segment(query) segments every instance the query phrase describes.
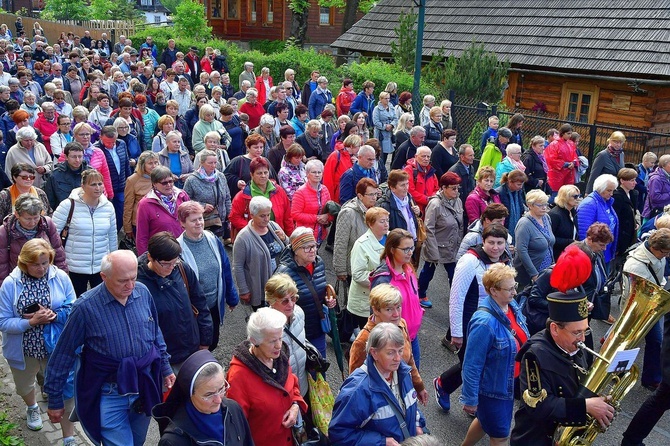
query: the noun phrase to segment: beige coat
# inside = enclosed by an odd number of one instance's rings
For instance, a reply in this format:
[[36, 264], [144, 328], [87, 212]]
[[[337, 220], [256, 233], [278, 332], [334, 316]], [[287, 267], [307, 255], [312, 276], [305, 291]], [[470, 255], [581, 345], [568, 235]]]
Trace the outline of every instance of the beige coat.
[[425, 211], [425, 221], [427, 238], [423, 246], [422, 256], [426, 262], [439, 263], [454, 263], [457, 259], [457, 255], [463, 234], [463, 207], [460, 198], [456, 198], [452, 200], [448, 200], [440, 190], [437, 194], [430, 198]]
[[354, 315], [362, 317], [370, 317], [370, 305], [369, 300], [370, 286], [369, 275], [378, 267], [381, 262], [380, 257], [384, 249], [372, 232], [369, 228], [354, 244], [351, 253], [351, 264], [352, 280], [349, 291], [347, 306], [347, 310]]
[[27, 151], [18, 143], [11, 147], [7, 153], [5, 164], [5, 171], [8, 177], [11, 179], [11, 168], [18, 163], [26, 163], [36, 168], [41, 166], [45, 168], [47, 172], [43, 175], [36, 171], [36, 177], [33, 185], [39, 188], [43, 188], [45, 181], [44, 175], [46, 175], [50, 174], [53, 170], [54, 165], [53, 160], [47, 151], [44, 145], [36, 141], [34, 145], [34, 153], [35, 161], [33, 161]]

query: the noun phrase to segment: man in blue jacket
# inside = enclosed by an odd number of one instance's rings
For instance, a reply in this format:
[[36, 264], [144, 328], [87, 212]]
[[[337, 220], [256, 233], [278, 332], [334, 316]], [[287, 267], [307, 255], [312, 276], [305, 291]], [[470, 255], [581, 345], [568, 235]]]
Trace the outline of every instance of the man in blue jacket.
[[365, 81], [363, 84], [363, 90], [359, 93], [351, 104], [350, 113], [352, 116], [356, 113], [361, 112], [367, 113], [366, 122], [368, 127], [371, 128], [374, 126], [372, 119], [372, 114], [375, 106], [374, 91], [375, 84], [371, 81]]

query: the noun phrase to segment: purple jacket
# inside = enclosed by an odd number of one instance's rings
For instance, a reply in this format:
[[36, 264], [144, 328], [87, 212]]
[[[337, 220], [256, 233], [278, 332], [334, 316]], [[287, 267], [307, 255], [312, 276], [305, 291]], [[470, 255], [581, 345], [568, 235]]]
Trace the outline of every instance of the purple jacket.
[[670, 178], [661, 167], [657, 169], [649, 175], [647, 186], [647, 197], [645, 201], [642, 216], [646, 218], [650, 218], [654, 209], [660, 209], [662, 210], [665, 205], [670, 204]]
[[137, 211], [137, 227], [136, 242], [137, 254], [140, 255], [147, 251], [148, 243], [151, 236], [162, 231], [167, 231], [178, 237], [184, 232], [178, 219], [176, 210], [182, 202], [189, 201], [189, 195], [182, 190], [175, 188], [177, 195], [174, 214], [170, 214], [152, 189], [145, 197], [140, 200]]

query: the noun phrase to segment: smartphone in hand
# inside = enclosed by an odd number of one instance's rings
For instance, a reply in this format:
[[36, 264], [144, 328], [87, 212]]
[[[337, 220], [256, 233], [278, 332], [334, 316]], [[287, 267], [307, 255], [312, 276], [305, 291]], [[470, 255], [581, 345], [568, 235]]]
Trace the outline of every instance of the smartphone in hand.
[[39, 311], [40, 307], [38, 303], [35, 303], [29, 306], [24, 309], [24, 314], [31, 314], [36, 312]]

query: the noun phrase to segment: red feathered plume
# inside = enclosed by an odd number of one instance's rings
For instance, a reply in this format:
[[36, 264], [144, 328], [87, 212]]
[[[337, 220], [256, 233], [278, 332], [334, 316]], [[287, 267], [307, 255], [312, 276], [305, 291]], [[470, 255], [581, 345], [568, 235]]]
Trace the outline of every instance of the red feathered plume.
[[589, 277], [592, 271], [592, 265], [589, 256], [578, 247], [574, 245], [571, 245], [566, 248], [557, 261], [550, 278], [550, 282], [551, 286], [564, 293], [571, 289], [581, 286]]

